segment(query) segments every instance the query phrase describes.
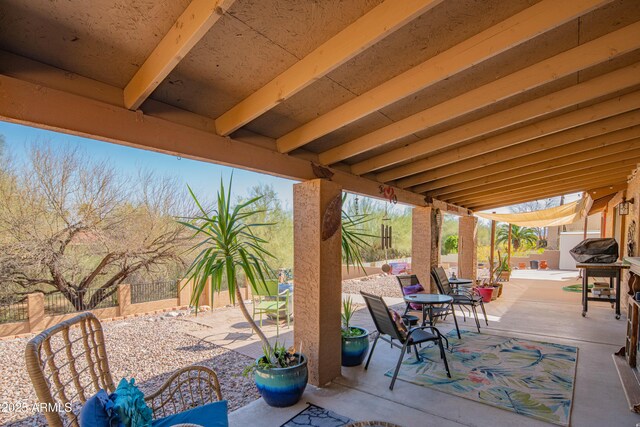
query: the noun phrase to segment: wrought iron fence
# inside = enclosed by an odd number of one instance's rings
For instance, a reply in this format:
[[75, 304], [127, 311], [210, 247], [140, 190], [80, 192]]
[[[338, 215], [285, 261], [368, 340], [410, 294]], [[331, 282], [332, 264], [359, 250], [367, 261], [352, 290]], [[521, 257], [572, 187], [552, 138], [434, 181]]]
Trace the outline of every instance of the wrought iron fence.
[[90, 288], [80, 291], [75, 295], [68, 297], [61, 293], [56, 292], [51, 294], [45, 295], [45, 314], [53, 315], [71, 313], [100, 308], [114, 307], [118, 305], [116, 288], [104, 289], [99, 288], [93, 289]]
[[0, 324], [5, 323], [24, 321], [28, 319], [28, 312], [26, 296], [9, 295], [5, 296], [0, 296]]
[[131, 303], [134, 304], [160, 300], [178, 298], [178, 281], [159, 281], [157, 282], [153, 282], [133, 284], [131, 286]]

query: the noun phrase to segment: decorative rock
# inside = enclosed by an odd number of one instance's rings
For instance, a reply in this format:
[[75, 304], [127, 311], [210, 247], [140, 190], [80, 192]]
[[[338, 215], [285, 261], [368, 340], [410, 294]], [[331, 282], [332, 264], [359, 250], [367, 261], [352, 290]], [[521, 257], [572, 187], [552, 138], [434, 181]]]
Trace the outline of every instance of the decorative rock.
[[[247, 404], [259, 397], [253, 379], [241, 376], [243, 369], [255, 361], [251, 358], [209, 343], [205, 343], [185, 333], [186, 328], [192, 331], [197, 328], [208, 329], [204, 326], [178, 321], [172, 317], [160, 317], [156, 315], [103, 323], [104, 334], [109, 362], [113, 377], [116, 382], [122, 377], [135, 377], [143, 393], [149, 393], [157, 389], [175, 370], [193, 364], [202, 364], [215, 370], [220, 381], [223, 396], [228, 402], [230, 412]], [[30, 334], [25, 337], [0, 340], [0, 396], [3, 401], [25, 404], [24, 408], [31, 408], [34, 402], [38, 401], [24, 364], [15, 362], [24, 360], [24, 350], [27, 342], [34, 334]], [[0, 425], [9, 425], [13, 427], [36, 426], [47, 425], [42, 415], [28, 411], [0, 412]], [[70, 334], [72, 340], [78, 336], [78, 328], [73, 328]]]

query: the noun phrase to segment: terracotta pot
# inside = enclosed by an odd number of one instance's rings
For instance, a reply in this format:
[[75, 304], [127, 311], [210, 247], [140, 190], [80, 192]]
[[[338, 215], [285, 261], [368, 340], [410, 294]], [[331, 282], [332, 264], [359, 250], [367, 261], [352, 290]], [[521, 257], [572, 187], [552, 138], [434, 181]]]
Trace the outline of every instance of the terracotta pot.
[[510, 280], [510, 276], [511, 272], [507, 271], [502, 271], [499, 276], [498, 279], [498, 281], [507, 282]]
[[541, 260], [539, 264], [539, 268], [542, 269], [548, 269], [548, 264], [546, 260]]
[[493, 287], [483, 287], [481, 288], [477, 288], [477, 290], [485, 303], [487, 303], [491, 302], [492, 295], [494, 290]]

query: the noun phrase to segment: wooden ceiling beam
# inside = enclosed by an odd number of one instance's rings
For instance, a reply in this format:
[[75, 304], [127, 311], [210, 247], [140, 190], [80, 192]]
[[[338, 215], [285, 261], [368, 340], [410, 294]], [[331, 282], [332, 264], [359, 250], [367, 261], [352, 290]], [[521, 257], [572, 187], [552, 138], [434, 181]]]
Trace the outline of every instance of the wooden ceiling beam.
[[[502, 149], [477, 155], [433, 169], [396, 181], [397, 185], [402, 188], [407, 188], [449, 176], [468, 172], [474, 169], [484, 168], [493, 164], [510, 160], [566, 145], [575, 142], [595, 137], [633, 126], [640, 123], [640, 110], [634, 110], [620, 114], [560, 132], [551, 134], [518, 144], [509, 146]], [[489, 146], [496, 140], [511, 139], [511, 133], [530, 132], [534, 129], [519, 128], [514, 131], [492, 137], [484, 141]], [[561, 155], [568, 154], [573, 147], [558, 150]], [[588, 115], [589, 110], [583, 109], [575, 112]], [[615, 105], [618, 98], [606, 102]], [[461, 147], [460, 152], [468, 151]], [[640, 92], [634, 95], [640, 96]], [[474, 150], [481, 147], [476, 146]]]
[[511, 179], [478, 186], [477, 187], [440, 194], [427, 193], [428, 196], [452, 201], [463, 197], [467, 197], [472, 195], [488, 193], [492, 191], [499, 191], [510, 187], [521, 186], [543, 180], [549, 182], [559, 179], [571, 176], [582, 176], [597, 170], [607, 170], [614, 165], [619, 165], [619, 167], [623, 167], [635, 164], [640, 160], [640, 139], [636, 139], [631, 141], [637, 148], [625, 151], [609, 156], [600, 157], [582, 162], [574, 163], [566, 167], [560, 167], [553, 169], [540, 168], [537, 172], [520, 176], [516, 179]]
[[631, 168], [627, 171], [623, 171], [607, 176], [588, 177], [576, 180], [569, 179], [554, 183], [547, 183], [530, 187], [498, 193], [494, 195], [480, 198], [467, 199], [460, 203], [464, 206], [475, 206], [487, 203], [499, 202], [502, 203], [514, 203], [511, 201], [532, 197], [539, 198], [544, 198], [548, 192], [565, 191], [569, 193], [584, 191], [589, 188], [591, 188], [608, 185], [625, 180], [633, 168]]
[[[358, 175], [412, 159], [417, 159], [412, 162], [379, 173], [376, 178], [383, 182], [395, 180], [445, 164], [451, 153], [425, 157], [425, 155], [448, 148], [499, 130], [589, 101], [640, 84], [640, 62], [623, 68], [519, 105], [482, 118], [403, 147], [370, 158], [352, 165], [351, 172]], [[565, 121], [557, 120], [550, 122], [547, 133], [566, 129], [575, 123], [569, 115]], [[501, 144], [495, 143], [500, 147], [508, 145], [509, 140], [503, 140]], [[511, 134], [521, 138], [522, 133]]]
[[627, 168], [633, 168], [640, 160], [640, 149], [636, 149], [607, 158], [596, 159], [596, 162], [587, 162], [577, 163], [576, 166], [584, 164], [584, 166], [572, 170], [544, 171], [509, 182], [505, 182], [500, 184], [488, 185], [470, 190], [448, 194], [439, 198], [455, 203], [461, 200], [467, 200], [471, 198], [489, 196], [504, 191], [518, 189], [539, 184], [546, 184], [553, 183], [566, 178], [573, 178], [577, 179], [591, 175], [604, 174]]
[[[117, 92], [122, 100], [122, 89], [74, 75], [72, 79], [69, 72], [58, 70], [66, 75], [66, 85], [81, 80], [82, 88], [67, 91], [46, 87], [47, 74], [29, 70], [28, 74], [37, 75], [39, 82], [33, 83], [0, 73], [0, 120], [162, 153], [235, 167], [301, 181], [316, 179], [312, 161], [278, 153], [273, 149], [235, 139], [218, 136], [212, 129], [208, 131], [207, 118], [164, 104], [158, 106], [159, 116], [146, 114], [141, 111], [131, 111], [126, 108], [78, 94], [86, 91], [89, 96], [92, 92], [91, 87], [108, 94], [109, 100]], [[333, 173], [332, 180], [342, 186], [344, 190], [379, 199], [385, 199], [378, 182], [341, 171], [327, 168], [328, 172]], [[399, 202], [413, 206], [435, 206], [457, 215], [469, 215], [468, 210], [436, 199], [427, 203], [424, 196], [391, 186]], [[0, 64], [0, 69], [5, 70], [12, 64]], [[41, 64], [43, 70], [52, 70], [48, 66]], [[62, 84], [56, 77], [53, 83]], [[37, 67], [36, 62], [31, 60], [32, 66]], [[14, 75], [22, 72], [14, 71]]]
[[404, 137], [487, 106], [558, 79], [640, 48], [640, 38], [636, 36], [640, 31], [640, 22], [637, 22], [525, 68], [439, 104], [319, 154], [320, 163], [329, 165], [384, 145]]
[[482, 62], [531, 39], [538, 35], [551, 30], [608, 2], [597, 0], [584, 0], [559, 3], [553, 0], [543, 0], [422, 63], [301, 126], [278, 139], [277, 143], [279, 152], [289, 152], [361, 118]]
[[[479, 191], [492, 185], [532, 179], [582, 169], [616, 161], [623, 161], [631, 154], [636, 152], [640, 153], [640, 139], [635, 139], [630, 141], [592, 150], [572, 154], [544, 162], [530, 164], [519, 168], [503, 171], [477, 179], [452, 185], [426, 192], [428, 196], [438, 198], [446, 198], [456, 194], [461, 194]], [[421, 186], [416, 186], [413, 191], [419, 192]], [[425, 189], [430, 189], [429, 184], [425, 184]]]
[[292, 96], [385, 37], [399, 29], [412, 20], [442, 2], [442, 0], [386, 0], [337, 34], [261, 88], [223, 114], [215, 120], [217, 133], [224, 136], [228, 135]]
[[[489, 210], [501, 207], [509, 206], [547, 198], [556, 197], [581, 191], [585, 191], [581, 189], [571, 191], [563, 190], [558, 190], [548, 191], [544, 194], [540, 194], [532, 196], [527, 196], [517, 199], [513, 199], [509, 201], [496, 202], [479, 205], [473, 207], [473, 210], [478, 211]], [[625, 179], [613, 184], [609, 184], [587, 191], [592, 197], [602, 197], [606, 195], [618, 192], [627, 187], [626, 179]]]
[[208, 31], [223, 15], [236, 0], [192, 0], [191, 2], [158, 44], [124, 89], [124, 104], [128, 109], [137, 110], [140, 106], [186, 55]]

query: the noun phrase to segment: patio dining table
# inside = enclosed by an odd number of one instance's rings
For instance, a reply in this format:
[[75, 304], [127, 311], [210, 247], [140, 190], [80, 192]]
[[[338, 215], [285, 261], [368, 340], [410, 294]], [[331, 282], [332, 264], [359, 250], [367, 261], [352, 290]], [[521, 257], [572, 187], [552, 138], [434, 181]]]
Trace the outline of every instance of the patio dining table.
[[434, 315], [433, 316], [434, 306], [442, 306], [444, 305], [449, 307], [455, 324], [459, 340], [461, 337], [457, 321], [453, 304], [453, 299], [451, 296], [440, 294], [418, 294], [413, 294], [404, 296], [404, 301], [411, 303], [420, 304], [422, 308], [423, 319], [422, 326], [425, 326], [427, 322], [427, 317], [430, 326], [433, 326], [433, 321]]

